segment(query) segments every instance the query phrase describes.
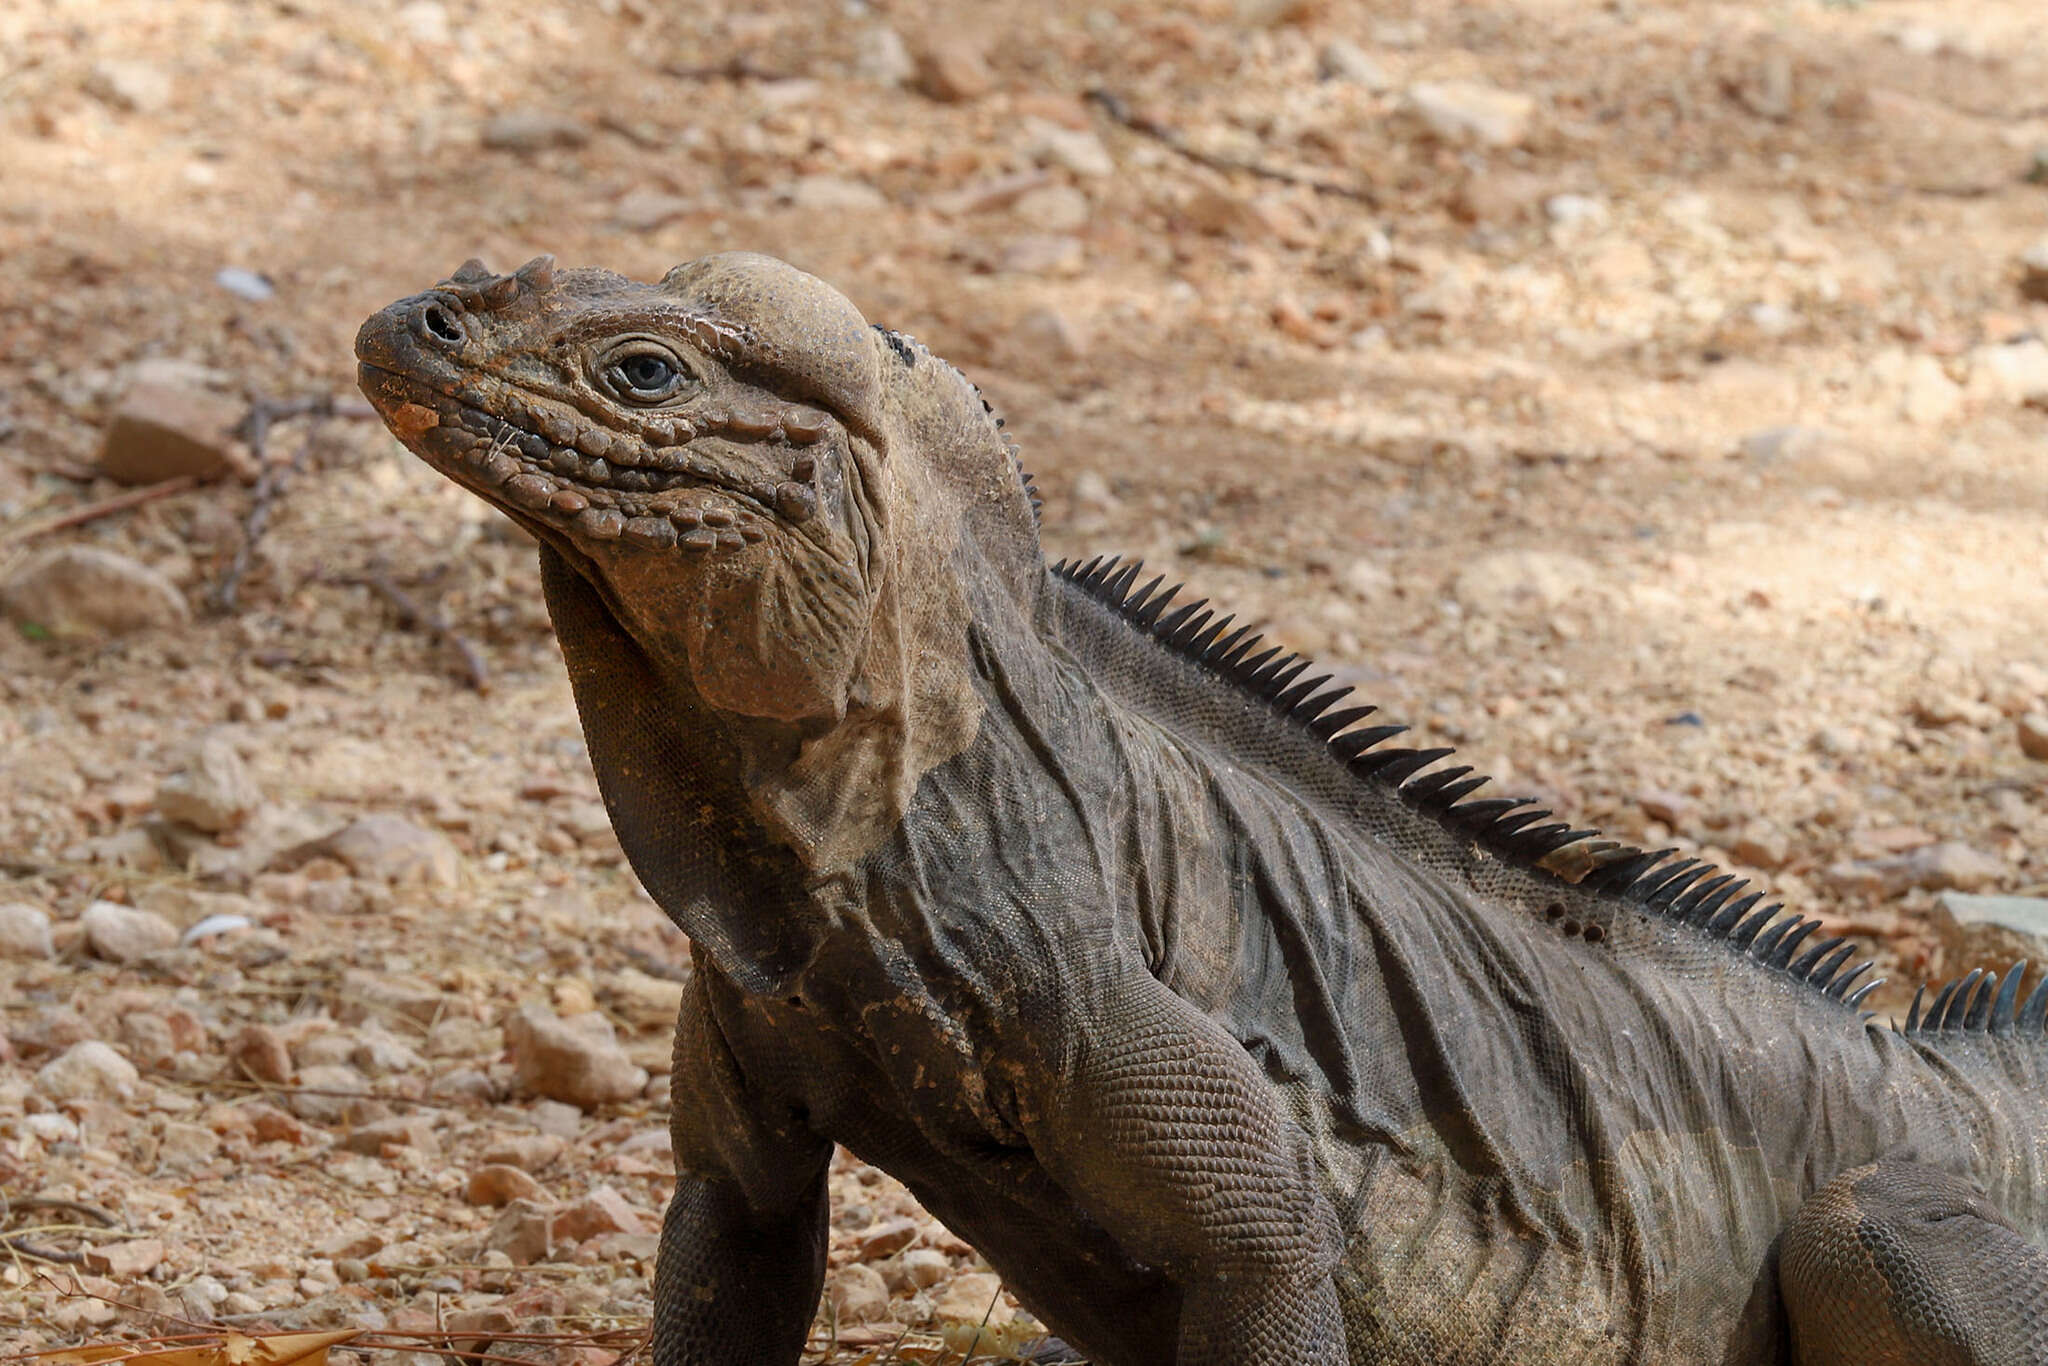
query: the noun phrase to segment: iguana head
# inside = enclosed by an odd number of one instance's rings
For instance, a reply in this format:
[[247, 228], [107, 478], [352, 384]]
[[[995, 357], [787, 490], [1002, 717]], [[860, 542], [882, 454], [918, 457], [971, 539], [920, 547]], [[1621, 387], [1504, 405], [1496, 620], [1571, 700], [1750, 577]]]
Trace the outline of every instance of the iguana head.
[[857, 691], [877, 617], [918, 594], [971, 522], [1036, 560], [1030, 509], [1007, 449], [971, 385], [899, 338], [870, 327], [847, 298], [815, 278], [767, 256], [729, 253], [678, 266], [652, 286], [600, 270], [558, 270], [547, 256], [500, 276], [472, 260], [434, 288], [392, 304], [365, 323], [356, 340], [360, 385], [400, 440], [441, 472], [504, 509], [583, 570], [637, 641], [667, 670], [684, 669], [704, 699], [729, 712], [783, 721], [841, 717]]

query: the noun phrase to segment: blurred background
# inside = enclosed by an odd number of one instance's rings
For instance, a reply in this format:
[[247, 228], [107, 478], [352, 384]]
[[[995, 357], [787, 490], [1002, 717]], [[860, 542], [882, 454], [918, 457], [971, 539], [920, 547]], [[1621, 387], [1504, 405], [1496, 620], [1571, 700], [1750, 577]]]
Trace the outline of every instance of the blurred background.
[[[148, 1312], [285, 1327], [459, 1328], [497, 1353], [602, 1366], [640, 1323], [666, 1169], [663, 1074], [684, 946], [637, 890], [604, 823], [522, 534], [400, 451], [354, 399], [350, 338], [366, 314], [477, 257], [504, 271], [541, 252], [650, 279], [683, 259], [734, 247], [784, 255], [962, 367], [1007, 417], [1045, 494], [1049, 554], [1134, 553], [1343, 673], [1367, 700], [1580, 824], [1735, 865], [1880, 958], [1897, 984], [2048, 949], [2048, 48], [2037, 0], [1728, 3], [1640, 0], [1203, 0], [1199, 3], [518, 3], [504, 0], [8, 0], [0, 14], [0, 990], [0, 1237], [55, 1258], [0, 1259], [0, 1342], [176, 1331]], [[948, 1324], [980, 1322], [996, 1281], [892, 1181], [843, 1158], [821, 1357], [901, 1342], [905, 1359], [939, 1360]]]

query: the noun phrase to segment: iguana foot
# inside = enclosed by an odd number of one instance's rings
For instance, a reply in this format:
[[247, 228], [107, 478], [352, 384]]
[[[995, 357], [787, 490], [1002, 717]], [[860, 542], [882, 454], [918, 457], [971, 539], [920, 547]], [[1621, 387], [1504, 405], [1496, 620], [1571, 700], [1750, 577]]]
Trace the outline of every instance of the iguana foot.
[[2048, 1253], [2024, 1240], [1980, 1191], [1956, 1176], [1915, 1162], [1883, 1161], [1843, 1173], [1806, 1200], [1785, 1234], [1778, 1277], [1793, 1327], [1794, 1357], [1799, 1366], [2033, 1366], [2048, 1361]]

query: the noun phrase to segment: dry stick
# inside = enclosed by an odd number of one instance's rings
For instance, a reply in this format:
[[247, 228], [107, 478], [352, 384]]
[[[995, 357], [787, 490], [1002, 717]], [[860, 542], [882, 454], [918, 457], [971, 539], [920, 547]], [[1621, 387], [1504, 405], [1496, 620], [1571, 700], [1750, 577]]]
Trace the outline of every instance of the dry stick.
[[156, 484], [130, 490], [103, 500], [76, 508], [40, 523], [17, 530], [1, 544], [18, 545], [52, 532], [86, 523], [192, 488], [200, 482], [196, 475], [181, 475]]
[[378, 592], [399, 612], [402, 626], [417, 626], [455, 652], [461, 660], [467, 683], [480, 694], [489, 692], [488, 672], [480, 654], [468, 640], [452, 628], [438, 610], [427, 607], [396, 586], [379, 570], [365, 575], [340, 578], [334, 581], [366, 586]]
[[[23, 1256], [53, 1264], [76, 1265], [84, 1263], [84, 1254], [66, 1249], [50, 1248], [26, 1240], [27, 1234], [66, 1229], [81, 1229], [83, 1225], [47, 1225], [0, 1234], [0, 1248], [12, 1255]], [[78, 1202], [49, 1197], [10, 1197], [0, 1192], [0, 1218], [10, 1217], [16, 1210], [37, 1209], [57, 1209], [91, 1219], [108, 1228], [118, 1227], [120, 1221], [114, 1214], [98, 1207]]]
[[1248, 158], [1235, 158], [1205, 151], [1189, 144], [1178, 130], [1138, 113], [1120, 95], [1100, 87], [1088, 91], [1088, 97], [1113, 121], [1130, 130], [1159, 141], [1186, 158], [1219, 171], [1243, 171], [1260, 177], [1307, 188], [1319, 193], [1350, 199], [1377, 209], [1380, 202], [1376, 192], [1369, 187], [1333, 181]]
[[[273, 506], [292, 479], [301, 474], [309, 461], [320, 424], [330, 417], [359, 415], [338, 412], [332, 395], [317, 395], [285, 400], [261, 400], [253, 404], [238, 429], [260, 470], [242, 540], [226, 573], [208, 599], [213, 611], [222, 615], [234, 611], [239, 584], [248, 571], [255, 547], [267, 529]], [[267, 463], [265, 445], [270, 427], [277, 422], [301, 417], [314, 419], [288, 466]]]

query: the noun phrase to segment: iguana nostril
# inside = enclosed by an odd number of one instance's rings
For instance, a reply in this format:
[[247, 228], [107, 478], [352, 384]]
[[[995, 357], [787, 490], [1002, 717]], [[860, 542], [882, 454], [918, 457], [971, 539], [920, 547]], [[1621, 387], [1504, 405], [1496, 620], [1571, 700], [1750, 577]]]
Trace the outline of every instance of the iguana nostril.
[[417, 318], [419, 330], [423, 336], [449, 346], [460, 345], [466, 338], [466, 334], [459, 320], [444, 305], [430, 302], [423, 307]]

